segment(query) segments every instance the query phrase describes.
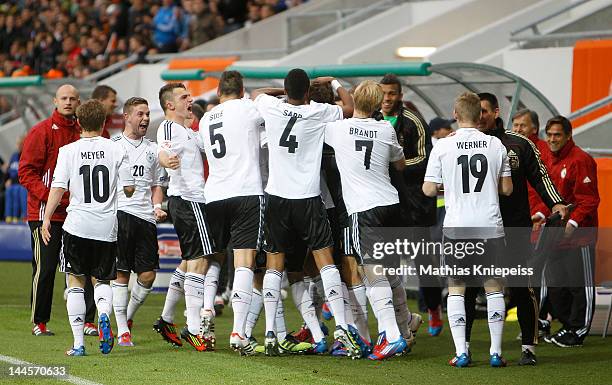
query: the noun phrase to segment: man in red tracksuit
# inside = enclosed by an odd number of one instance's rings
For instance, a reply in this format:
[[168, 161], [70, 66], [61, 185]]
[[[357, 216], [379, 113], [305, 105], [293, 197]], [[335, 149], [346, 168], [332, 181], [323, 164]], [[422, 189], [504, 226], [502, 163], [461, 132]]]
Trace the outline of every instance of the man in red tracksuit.
[[[575, 208], [565, 226], [563, 239], [559, 242], [552, 258], [548, 260], [546, 267], [546, 278], [548, 289], [548, 297], [550, 301], [553, 315], [563, 324], [562, 329], [551, 337], [550, 341], [561, 347], [581, 346], [589, 331], [594, 312], [595, 301], [594, 278], [594, 268], [595, 246], [597, 235], [598, 217], [597, 210], [600, 201], [597, 184], [597, 167], [593, 158], [577, 146], [572, 139], [572, 125], [566, 117], [555, 116], [546, 123], [547, 142], [552, 154], [545, 161], [550, 175], [556, 187], [567, 202], [574, 204]], [[544, 205], [538, 205], [534, 211], [543, 213], [543, 217], [551, 214]]]
[[[64, 196], [53, 216], [51, 229], [52, 239], [48, 245], [43, 244], [40, 234], [40, 229], [57, 159], [59, 148], [80, 138], [80, 128], [76, 122], [75, 111], [80, 102], [78, 90], [70, 85], [63, 85], [58, 88], [54, 100], [55, 108], [51, 117], [36, 124], [30, 131], [25, 139], [18, 171], [20, 182], [28, 191], [27, 218], [32, 234], [31, 240], [33, 253], [32, 267], [31, 320], [34, 324], [32, 334], [36, 336], [54, 335], [45, 325], [50, 320], [55, 274], [59, 262], [62, 234], [62, 226], [66, 216], [66, 209], [68, 205], [68, 193]], [[95, 310], [91, 290], [87, 290], [90, 298], [88, 305], [88, 317], [93, 321]], [[85, 331], [89, 335], [97, 335], [96, 329], [91, 327]]]
[[[512, 119], [512, 132], [523, 135], [534, 143], [539, 152], [542, 162], [546, 165], [546, 160], [550, 155], [550, 150], [546, 141], [539, 138], [539, 119], [538, 115], [535, 111], [527, 109], [522, 109], [515, 113]], [[528, 195], [530, 207], [533, 208], [543, 203], [538, 193], [528, 183]], [[532, 215], [536, 215], [536, 212], [532, 210]]]

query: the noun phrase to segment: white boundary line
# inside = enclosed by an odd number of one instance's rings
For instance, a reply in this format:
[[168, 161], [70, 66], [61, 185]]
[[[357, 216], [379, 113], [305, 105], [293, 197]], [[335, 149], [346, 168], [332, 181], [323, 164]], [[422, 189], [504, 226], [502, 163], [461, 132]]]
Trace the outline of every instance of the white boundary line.
[[[102, 385], [102, 384], [84, 379], [76, 376], [69, 375], [66, 377], [40, 377], [43, 378], [53, 378], [59, 381], [63, 381], [78, 385]], [[31, 366], [35, 364], [12, 357], [0, 354], [0, 361], [15, 365], [20, 365], [24, 366], [26, 365]]]

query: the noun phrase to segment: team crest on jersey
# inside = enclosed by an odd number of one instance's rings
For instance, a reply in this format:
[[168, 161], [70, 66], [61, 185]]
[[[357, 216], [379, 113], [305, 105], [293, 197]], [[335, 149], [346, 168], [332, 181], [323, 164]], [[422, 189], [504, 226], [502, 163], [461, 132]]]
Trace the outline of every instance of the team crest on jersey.
[[519, 159], [518, 154], [517, 154], [512, 150], [511, 150], [508, 152], [509, 164], [511, 168], [511, 169], [515, 170], [519, 168]]
[[561, 170], [561, 171], [560, 175], [563, 180], [566, 177], [567, 171], [565, 167]]
[[149, 163], [153, 163], [155, 159], [155, 155], [151, 152], [147, 152], [146, 155], [146, 159], [148, 162]]

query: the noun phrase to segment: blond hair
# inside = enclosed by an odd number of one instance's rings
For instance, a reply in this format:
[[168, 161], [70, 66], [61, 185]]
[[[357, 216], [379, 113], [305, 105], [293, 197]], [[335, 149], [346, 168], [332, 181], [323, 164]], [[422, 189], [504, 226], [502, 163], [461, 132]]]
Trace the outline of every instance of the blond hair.
[[95, 99], [91, 99], [77, 107], [76, 114], [79, 123], [83, 131], [101, 131], [106, 119], [106, 111], [102, 103]]
[[365, 80], [359, 84], [354, 93], [354, 97], [355, 109], [367, 114], [370, 115], [374, 112], [380, 109], [384, 94], [381, 87], [377, 82], [370, 80]]
[[480, 99], [478, 95], [472, 92], [464, 92], [455, 99], [454, 108], [457, 118], [459, 122], [473, 123], [477, 123], [480, 119], [481, 115], [481, 108]]

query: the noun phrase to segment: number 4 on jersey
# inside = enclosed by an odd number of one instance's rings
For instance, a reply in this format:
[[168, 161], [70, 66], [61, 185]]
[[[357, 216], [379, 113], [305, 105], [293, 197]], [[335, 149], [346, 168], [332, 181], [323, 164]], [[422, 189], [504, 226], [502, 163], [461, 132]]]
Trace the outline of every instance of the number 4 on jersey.
[[292, 129], [297, 120], [297, 116], [292, 116], [289, 121], [282, 134], [279, 142], [279, 146], [283, 147], [287, 147], [289, 153], [294, 153], [298, 147], [298, 143], [295, 135], [290, 135]]

